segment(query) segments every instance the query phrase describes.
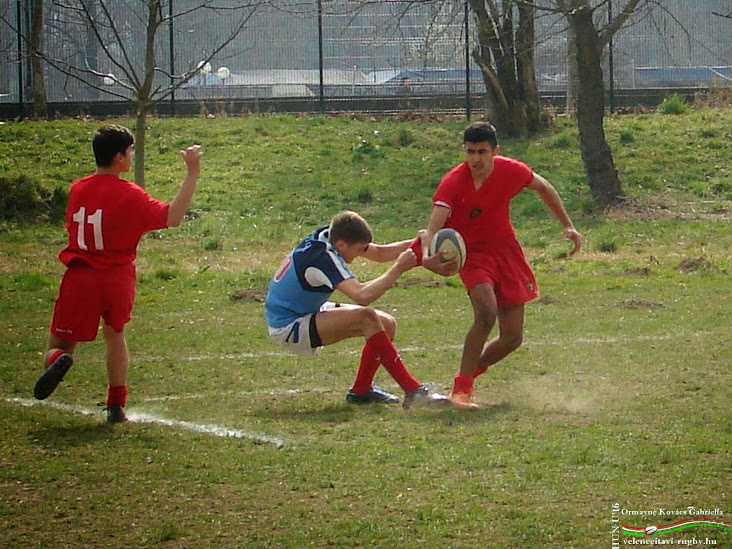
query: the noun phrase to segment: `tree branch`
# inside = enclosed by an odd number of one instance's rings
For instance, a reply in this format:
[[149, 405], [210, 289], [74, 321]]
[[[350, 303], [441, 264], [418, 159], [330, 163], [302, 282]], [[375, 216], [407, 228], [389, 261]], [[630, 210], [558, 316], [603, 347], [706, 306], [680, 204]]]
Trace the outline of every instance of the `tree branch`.
[[621, 28], [634, 12], [641, 0], [628, 0], [628, 1], [622, 11], [616, 16], [599, 32], [598, 39], [601, 50], [605, 47], [616, 33]]
[[493, 68], [486, 64], [475, 49], [473, 52], [473, 58], [476, 63], [481, 69], [484, 75], [486, 75], [490, 81], [493, 89], [499, 102], [503, 108], [508, 108], [509, 104], [502, 87]]

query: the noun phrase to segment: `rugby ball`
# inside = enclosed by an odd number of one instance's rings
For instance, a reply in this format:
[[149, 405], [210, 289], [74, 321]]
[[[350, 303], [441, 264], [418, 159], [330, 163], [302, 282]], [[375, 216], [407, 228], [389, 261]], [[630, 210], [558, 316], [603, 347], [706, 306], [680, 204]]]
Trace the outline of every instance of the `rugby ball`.
[[444, 251], [442, 258], [442, 262], [450, 261], [457, 258], [460, 270], [464, 266], [466, 258], [466, 249], [464, 240], [458, 231], [450, 228], [442, 228], [434, 236], [429, 247], [429, 256], [435, 255], [439, 251]]

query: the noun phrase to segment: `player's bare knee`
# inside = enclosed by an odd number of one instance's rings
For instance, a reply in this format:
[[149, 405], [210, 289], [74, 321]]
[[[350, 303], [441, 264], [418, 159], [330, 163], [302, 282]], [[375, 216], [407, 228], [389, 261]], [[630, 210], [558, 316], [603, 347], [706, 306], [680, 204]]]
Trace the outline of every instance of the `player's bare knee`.
[[384, 329], [389, 337], [389, 339], [394, 339], [394, 336], [396, 336], [396, 319], [389, 314], [382, 312], [380, 314], [381, 319], [381, 323], [384, 327]]
[[373, 329], [377, 328], [382, 330], [384, 327], [383, 323], [378, 311], [370, 307], [362, 307], [359, 312], [364, 328]]
[[523, 339], [523, 334], [515, 334], [501, 339], [503, 343], [509, 350], [510, 353], [516, 350], [521, 346]]
[[484, 330], [486, 329], [490, 331], [495, 324], [496, 320], [496, 312], [489, 309], [483, 309], [475, 312], [474, 320], [474, 324], [479, 328]]

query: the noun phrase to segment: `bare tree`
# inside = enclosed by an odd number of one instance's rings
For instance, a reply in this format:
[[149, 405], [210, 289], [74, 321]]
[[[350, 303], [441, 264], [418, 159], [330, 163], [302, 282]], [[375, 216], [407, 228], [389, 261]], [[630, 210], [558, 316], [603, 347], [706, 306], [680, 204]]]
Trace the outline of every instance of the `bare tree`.
[[[48, 52], [41, 54], [46, 62], [66, 75], [103, 94], [132, 102], [135, 109], [135, 161], [134, 176], [137, 184], [144, 187], [145, 142], [147, 118], [154, 106], [210, 66], [210, 61], [236, 38], [264, 0], [253, 0], [249, 3], [232, 0], [200, 0], [185, 3], [180, 11], [172, 15], [172, 0], [129, 0], [123, 3], [116, 0], [55, 0], [54, 4], [57, 12], [65, 17], [79, 22], [79, 36], [67, 38], [75, 43], [75, 51], [63, 56], [52, 57]], [[186, 69], [176, 74], [163, 67], [158, 43], [161, 39], [164, 30], [178, 18], [205, 11], [216, 16], [222, 24], [213, 30], [200, 29], [214, 44], [201, 55], [201, 60], [188, 60]]]
[[637, 8], [641, 0], [628, 0], [620, 13], [603, 26], [596, 27], [595, 11], [605, 3], [603, 2], [592, 8], [589, 0], [555, 0], [557, 9], [567, 18], [575, 43], [578, 82], [577, 91], [577, 120], [580, 137], [580, 149], [592, 196], [599, 205], [610, 205], [621, 201], [624, 195], [613, 157], [605, 136], [603, 124], [605, 112], [605, 92], [602, 67], [602, 53], [612, 37], [623, 25]]
[[[10, 15], [10, 2], [0, 3], [0, 20], [12, 33], [13, 37], [21, 39], [17, 49], [18, 63], [28, 63], [34, 107], [33, 116], [37, 118], [46, 118], [48, 113], [43, 66], [42, 44], [44, 0], [29, 0], [31, 1], [16, 4], [16, 17], [14, 22]], [[1, 53], [7, 52], [10, 40], [6, 43], [4, 34]], [[5, 88], [7, 84], [7, 75], [0, 75], [4, 81], [0, 84], [0, 88]], [[27, 33], [20, 32], [26, 26]], [[12, 38], [9, 33], [6, 38]]]
[[[477, 24], [478, 43], [472, 52], [472, 57], [481, 70], [485, 86], [484, 106], [487, 116], [504, 135], [519, 137], [537, 132], [546, 125], [547, 119], [541, 103], [535, 76], [534, 51], [535, 43], [535, 4], [533, 0], [466, 0]], [[399, 21], [412, 8], [430, 4], [436, 7], [435, 15], [444, 12], [461, 13], [463, 9], [456, 9], [455, 3], [442, 0], [405, 0], [399, 3], [402, 13], [395, 19]], [[439, 25], [427, 24], [423, 39], [420, 43], [421, 57], [426, 60], [425, 50], [434, 49], [437, 36], [431, 32]], [[373, 0], [360, 0], [360, 6], [374, 6]]]
[[602, 65], [602, 52], [612, 37], [634, 12], [641, 0], [627, 0], [621, 12], [605, 25], [596, 25], [595, 13], [606, 8], [606, 0], [548, 0], [541, 3], [531, 0], [467, 0], [476, 20], [480, 45], [472, 54], [483, 73], [486, 89], [486, 112], [489, 119], [504, 133], [511, 136], [524, 136], [541, 129], [545, 120], [536, 83], [534, 60], [535, 35], [534, 20], [538, 9], [562, 14], [568, 21], [569, 51], [575, 53], [570, 62], [578, 77], [576, 86], [568, 96], [568, 105], [576, 105], [577, 121], [580, 134], [581, 152], [593, 200], [602, 205], [612, 204], [622, 199], [623, 191], [603, 129], [605, 98]]
[[606, 1], [574, 0], [553, 0], [549, 3], [524, 0], [503, 0], [500, 4], [495, 0], [467, 0], [478, 24], [479, 49], [474, 52], [474, 60], [481, 67], [486, 87], [486, 107], [488, 118], [506, 134], [516, 136], [525, 135], [541, 128], [544, 118], [536, 84], [533, 55], [536, 39], [533, 24], [537, 8], [561, 13], [568, 22], [569, 49], [574, 55], [569, 64], [576, 69], [577, 79], [576, 86], [568, 96], [568, 104], [575, 105], [580, 136], [580, 147], [592, 197], [598, 204], [609, 205], [622, 200], [624, 192], [604, 132], [605, 93], [602, 66], [602, 54], [609, 41], [635, 11], [641, 0], [627, 0], [621, 12], [605, 25], [596, 25], [595, 13], [606, 9]]
[[478, 33], [478, 46], [473, 52], [473, 58], [481, 69], [486, 89], [485, 104], [487, 116], [502, 133], [516, 137], [539, 131], [545, 123], [544, 111], [540, 99], [535, 75], [534, 54], [535, 37], [534, 22], [536, 6], [534, 1], [506, 0], [467, 0], [477, 23]]

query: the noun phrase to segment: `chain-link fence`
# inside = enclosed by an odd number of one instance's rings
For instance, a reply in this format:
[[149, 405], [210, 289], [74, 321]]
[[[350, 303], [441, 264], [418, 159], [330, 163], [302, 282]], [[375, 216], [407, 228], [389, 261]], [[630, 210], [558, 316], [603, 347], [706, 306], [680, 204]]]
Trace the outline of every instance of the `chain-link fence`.
[[[214, 4], [200, 0], [163, 0], [160, 4], [161, 25], [156, 29], [154, 53], [156, 72], [152, 98], [166, 102], [302, 100], [324, 110], [347, 99], [354, 104], [372, 98], [400, 99], [402, 105], [411, 98], [477, 97], [484, 91], [483, 76], [469, 54], [477, 45], [477, 29], [464, 1], [415, 2], [401, 1], [368, 2], [358, 1], [277, 0], [251, 4], [222, 0]], [[45, 0], [41, 44], [47, 100], [53, 104], [83, 104], [130, 100], [144, 67], [149, 0]], [[732, 84], [732, 23], [729, 0], [668, 0], [646, 4], [617, 34], [606, 51], [605, 71], [609, 89], [684, 88]], [[0, 103], [21, 104], [31, 102], [30, 59], [31, 0], [0, 0]], [[568, 35], [564, 17], [539, 8], [536, 17], [536, 77], [542, 94], [562, 94], [568, 86]], [[612, 1], [596, 1], [598, 25], [612, 15]], [[170, 85], [184, 82], [171, 93]], [[546, 0], [538, 7], [554, 4]]]

